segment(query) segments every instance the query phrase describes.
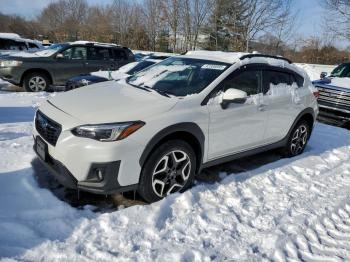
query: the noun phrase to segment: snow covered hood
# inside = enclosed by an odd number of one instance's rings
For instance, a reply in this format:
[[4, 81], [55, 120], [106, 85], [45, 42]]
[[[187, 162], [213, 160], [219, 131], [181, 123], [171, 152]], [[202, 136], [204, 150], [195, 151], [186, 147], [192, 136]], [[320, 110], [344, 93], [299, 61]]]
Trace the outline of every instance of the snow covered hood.
[[334, 86], [339, 87], [350, 89], [350, 78], [345, 77], [341, 78], [339, 77], [335, 77], [330, 79], [331, 80], [330, 85]]
[[51, 104], [68, 114], [82, 121], [87, 124], [93, 124], [141, 120], [153, 115], [168, 111], [177, 103], [178, 99], [165, 97], [153, 91], [142, 90], [124, 83], [120, 83], [115, 81], [109, 81], [88, 86], [58, 95], [49, 100]]

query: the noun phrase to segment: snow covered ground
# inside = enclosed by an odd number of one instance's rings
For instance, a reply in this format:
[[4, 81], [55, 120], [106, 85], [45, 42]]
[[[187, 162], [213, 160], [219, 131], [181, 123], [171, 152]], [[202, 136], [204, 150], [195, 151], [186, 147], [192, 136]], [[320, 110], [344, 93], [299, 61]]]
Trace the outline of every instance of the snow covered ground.
[[318, 261], [335, 261], [350, 260], [350, 134], [348, 130], [317, 123], [305, 154], [291, 159], [281, 159], [276, 152], [267, 153], [204, 170], [193, 188], [182, 194], [176, 194], [152, 205], [136, 205], [128, 208], [118, 207], [100, 208], [101, 202], [88, 201], [74, 208], [68, 197], [60, 197], [60, 187], [52, 181], [48, 173], [37, 166], [32, 148], [31, 122], [36, 108], [41, 102], [56, 94], [40, 93], [36, 94], [5, 92], [0, 93], [0, 258], [29, 261], [108, 261], [112, 260], [169, 261], [221, 261], [225, 260], [256, 261], [266, 260], [283, 261], [289, 260]]

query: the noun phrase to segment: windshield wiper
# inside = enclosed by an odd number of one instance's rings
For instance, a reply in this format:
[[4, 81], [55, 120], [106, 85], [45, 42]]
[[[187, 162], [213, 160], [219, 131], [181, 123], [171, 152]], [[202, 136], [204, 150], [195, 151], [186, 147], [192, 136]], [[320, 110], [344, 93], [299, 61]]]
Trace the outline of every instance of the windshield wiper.
[[170, 98], [170, 97], [167, 92], [157, 89], [152, 89], [154, 90], [161, 95], [165, 96]]
[[168, 97], [170, 98], [169, 93], [165, 91], [158, 89], [149, 87], [149, 86], [144, 85], [141, 87], [147, 88], [147, 89], [156, 91], [158, 93], [163, 96]]
[[144, 87], [133, 84], [128, 81], [129, 79], [128, 80], [127, 78], [126, 83], [136, 88], [149, 92], [152, 92], [150, 90]]

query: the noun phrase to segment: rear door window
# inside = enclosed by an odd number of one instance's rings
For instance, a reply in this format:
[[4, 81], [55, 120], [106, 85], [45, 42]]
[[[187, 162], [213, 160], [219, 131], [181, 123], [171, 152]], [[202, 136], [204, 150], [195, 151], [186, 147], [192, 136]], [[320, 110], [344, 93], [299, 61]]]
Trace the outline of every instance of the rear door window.
[[294, 81], [292, 80], [294, 80], [291, 74], [287, 73], [288, 72], [283, 72], [271, 70], [265, 70], [264, 73], [264, 94], [268, 93], [271, 88], [271, 86], [280, 86], [284, 85], [287, 86], [291, 86]]
[[106, 61], [114, 59], [113, 58], [113, 56], [111, 52], [111, 49], [107, 48], [97, 47], [89, 47], [88, 50], [88, 60], [102, 60]]
[[125, 51], [120, 49], [115, 49], [114, 52], [116, 61], [117, 60], [127, 60], [127, 56]]

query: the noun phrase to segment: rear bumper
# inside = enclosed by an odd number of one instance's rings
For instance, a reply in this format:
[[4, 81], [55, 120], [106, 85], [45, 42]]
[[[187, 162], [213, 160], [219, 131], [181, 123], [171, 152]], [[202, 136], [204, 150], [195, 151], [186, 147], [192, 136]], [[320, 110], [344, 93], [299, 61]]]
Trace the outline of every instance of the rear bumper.
[[[92, 163], [89, 169], [89, 173], [87, 174], [88, 180], [84, 181], [78, 181], [66, 167], [59, 161], [48, 155], [48, 159], [45, 161], [38, 156], [40, 160], [44, 165], [53, 175], [59, 183], [68, 188], [73, 189], [85, 191], [97, 194], [103, 194], [107, 195], [119, 192], [124, 192], [134, 190], [137, 188], [137, 184], [133, 185], [125, 186], [121, 186], [118, 182], [118, 175], [121, 161], [117, 161], [104, 163]], [[103, 172], [103, 179], [99, 180], [96, 175], [97, 170]], [[33, 148], [36, 154], [38, 155], [34, 146]]]

